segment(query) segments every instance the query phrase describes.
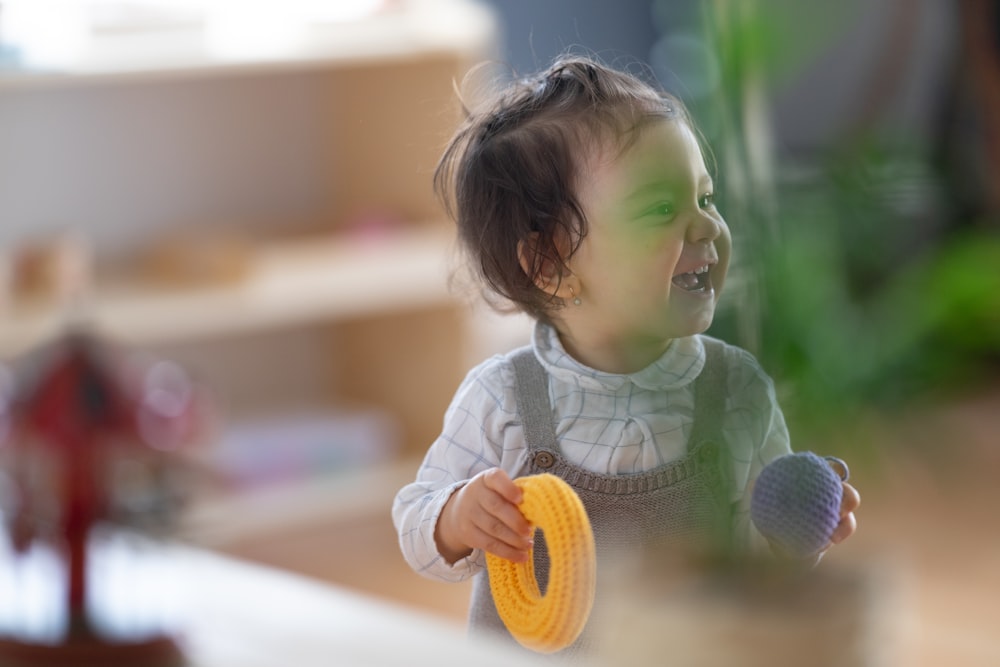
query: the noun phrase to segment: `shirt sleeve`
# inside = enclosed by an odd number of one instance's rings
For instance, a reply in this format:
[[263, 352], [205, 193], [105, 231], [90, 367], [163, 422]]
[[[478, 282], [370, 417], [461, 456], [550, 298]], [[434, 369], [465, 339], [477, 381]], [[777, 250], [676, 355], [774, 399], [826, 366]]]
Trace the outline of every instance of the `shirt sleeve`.
[[524, 455], [523, 438], [512, 437], [510, 426], [515, 425], [516, 411], [512, 409], [513, 386], [512, 375], [502, 357], [494, 357], [473, 369], [461, 384], [445, 414], [441, 433], [430, 447], [417, 473], [415, 481], [403, 487], [394, 498], [392, 513], [403, 556], [414, 571], [429, 578], [451, 582], [466, 580], [485, 567], [485, 555], [478, 549], [469, 556], [450, 565], [439, 553], [434, 537], [435, 528], [443, 507], [453, 493], [479, 472], [495, 467], [501, 467], [514, 474]]
[[777, 401], [774, 383], [751, 354], [738, 348], [730, 348], [729, 388], [731, 401], [726, 420], [727, 441], [730, 445], [733, 456], [733, 477], [734, 529], [752, 551], [769, 551], [766, 539], [756, 530], [750, 518], [750, 503], [753, 484], [763, 467], [776, 458], [791, 452], [790, 440], [783, 414]]

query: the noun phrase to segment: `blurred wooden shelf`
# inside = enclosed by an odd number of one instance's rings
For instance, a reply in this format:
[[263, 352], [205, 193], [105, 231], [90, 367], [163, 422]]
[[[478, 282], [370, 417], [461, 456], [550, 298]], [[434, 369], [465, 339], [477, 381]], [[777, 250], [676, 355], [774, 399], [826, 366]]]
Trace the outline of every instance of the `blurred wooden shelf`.
[[[431, 181], [442, 147], [462, 117], [454, 86], [475, 63], [495, 58], [500, 33], [494, 11], [476, 0], [373, 0], [374, 9], [363, 16], [331, 18], [330, 12], [361, 9], [362, 3], [311, 2], [277, 10], [273, 4], [225, 2], [201, 9], [159, 3], [152, 16], [120, 2], [95, 25], [94, 15], [71, 36], [36, 35], [35, 50], [22, 34], [9, 34], [0, 74], [4, 126], [19, 128], [0, 144], [6, 163], [29, 165], [5, 172], [13, 192], [59, 192], [42, 204], [25, 199], [4, 200], [4, 227], [15, 259], [22, 239], [47, 234], [42, 219], [81, 235], [99, 268], [86, 307], [86, 324], [107, 340], [165, 355], [183, 365], [221, 397], [228, 413], [247, 414], [296, 401], [306, 405], [368, 405], [397, 417], [407, 447], [422, 448], [438, 434], [441, 416], [466, 367], [465, 308], [449, 294], [447, 275], [451, 243]], [[238, 247], [235, 276], [203, 281], [201, 287], [158, 286], [136, 276], [112, 277], [110, 261], [126, 260], [190, 230], [215, 239], [233, 230], [251, 245], [246, 263]], [[58, 336], [67, 327], [67, 309], [17, 298], [0, 304], [0, 360], [11, 359]], [[336, 237], [336, 230], [359, 229], [368, 215], [388, 219], [395, 233]], [[329, 231], [315, 239], [275, 242], [261, 239], [307, 231]], [[51, 287], [44, 280], [15, 284], [15, 293]], [[216, 259], [203, 245], [194, 245], [197, 257]], [[39, 149], [57, 161], [35, 159]], [[190, 255], [174, 255], [183, 268]], [[23, 137], [41, 137], [30, 148]]]
[[275, 482], [241, 490], [231, 490], [196, 492], [178, 527], [177, 538], [203, 547], [224, 550], [230, 545], [272, 538], [274, 534], [303, 527], [314, 531], [316, 526], [345, 523], [358, 519], [387, 518], [396, 492], [405, 484], [413, 480], [420, 461], [412, 457], [403, 457], [375, 465], [361, 466], [315, 475], [309, 478]]
[[[451, 236], [442, 228], [413, 227], [372, 238], [339, 238], [332, 234], [314, 238], [267, 242], [255, 247], [248, 276], [228, 283], [201, 287], [162, 287], [134, 280], [107, 281], [96, 286], [86, 314], [87, 325], [98, 334], [120, 343], [139, 346], [193, 342], [282, 326], [326, 322], [452, 304], [447, 282]], [[66, 320], [66, 313], [50, 304], [12, 304], [8, 307], [0, 332], [0, 358], [11, 358], [58, 335]]]

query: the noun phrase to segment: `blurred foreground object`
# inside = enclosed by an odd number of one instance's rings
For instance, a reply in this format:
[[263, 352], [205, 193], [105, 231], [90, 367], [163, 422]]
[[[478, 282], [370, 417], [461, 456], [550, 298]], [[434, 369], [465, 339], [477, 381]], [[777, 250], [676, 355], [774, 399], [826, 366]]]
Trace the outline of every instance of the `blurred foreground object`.
[[[141, 598], [151, 590], [145, 585], [121, 585], [122, 578], [96, 564], [91, 557], [101, 538], [133, 531], [160, 533], [169, 527], [183, 500], [186, 478], [178, 451], [195, 440], [203, 414], [196, 390], [182, 369], [165, 361], [142, 361], [80, 332], [71, 332], [58, 340], [15, 361], [0, 388], [0, 513], [15, 563], [14, 592], [31, 599], [31, 583], [17, 580], [18, 574], [32, 571], [26, 563], [46, 552], [56, 555], [64, 599], [45, 633], [0, 627], [0, 665], [172, 665], [184, 662], [167, 629], [140, 627], [134, 622], [135, 610], [156, 600], [127, 599], [121, 619], [101, 608], [102, 598]], [[15, 613], [13, 626], [23, 626], [37, 605], [27, 598]], [[117, 576], [115, 596], [95, 590]], [[117, 562], [119, 568], [128, 566], [128, 560]]]
[[604, 598], [609, 603], [599, 611], [603, 634], [597, 664], [625, 664], [637, 667], [677, 664], [705, 667], [769, 667], [806, 664], [812, 667], [881, 667], [898, 664], [901, 607], [900, 584], [882, 565], [846, 566], [825, 563], [815, 568], [769, 559], [722, 563], [678, 557], [655, 550], [619, 567], [616, 584]]

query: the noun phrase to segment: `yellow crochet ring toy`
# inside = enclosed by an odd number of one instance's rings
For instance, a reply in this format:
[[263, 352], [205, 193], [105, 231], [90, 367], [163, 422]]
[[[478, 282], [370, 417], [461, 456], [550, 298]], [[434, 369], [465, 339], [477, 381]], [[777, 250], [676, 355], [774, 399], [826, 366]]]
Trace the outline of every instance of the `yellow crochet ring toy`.
[[542, 595], [535, 576], [532, 553], [526, 563], [516, 563], [488, 553], [486, 558], [492, 595], [499, 615], [514, 638], [525, 647], [543, 653], [551, 653], [565, 648], [577, 639], [583, 629], [593, 605], [596, 582], [596, 560], [593, 534], [588, 517], [581, 501], [572, 488], [559, 477], [545, 473], [518, 478], [514, 481], [523, 490], [523, 500], [519, 508], [527, 520], [544, 532], [550, 563], [546, 595]]

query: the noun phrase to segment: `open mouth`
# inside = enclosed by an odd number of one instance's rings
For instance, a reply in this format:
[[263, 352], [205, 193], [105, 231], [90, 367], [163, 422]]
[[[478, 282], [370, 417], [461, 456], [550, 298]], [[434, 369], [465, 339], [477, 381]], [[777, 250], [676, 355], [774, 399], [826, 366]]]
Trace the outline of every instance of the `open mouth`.
[[704, 264], [694, 270], [676, 275], [672, 279], [672, 284], [688, 292], [697, 293], [710, 291], [712, 287], [709, 270], [711, 264]]

